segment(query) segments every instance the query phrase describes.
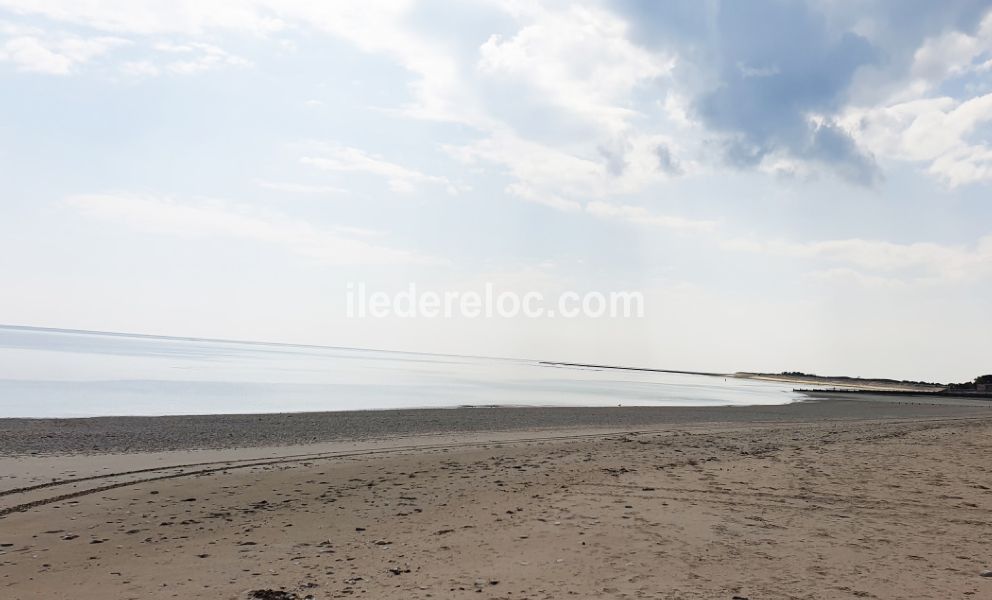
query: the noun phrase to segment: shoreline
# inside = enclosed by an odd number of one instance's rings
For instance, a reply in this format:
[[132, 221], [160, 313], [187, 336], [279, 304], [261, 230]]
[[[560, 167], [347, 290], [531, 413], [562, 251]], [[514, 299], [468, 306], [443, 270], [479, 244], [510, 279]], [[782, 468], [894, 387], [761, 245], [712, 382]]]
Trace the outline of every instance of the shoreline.
[[424, 435], [593, 429], [642, 429], [660, 426], [718, 423], [742, 424], [872, 420], [992, 415], [992, 402], [966, 399], [816, 393], [803, 400], [786, 404], [737, 406], [581, 407], [466, 407], [318, 412], [198, 415], [80, 417], [76, 418], [0, 418], [0, 456], [121, 453], [205, 449], [252, 448], [271, 446], [302, 446], [312, 444]]

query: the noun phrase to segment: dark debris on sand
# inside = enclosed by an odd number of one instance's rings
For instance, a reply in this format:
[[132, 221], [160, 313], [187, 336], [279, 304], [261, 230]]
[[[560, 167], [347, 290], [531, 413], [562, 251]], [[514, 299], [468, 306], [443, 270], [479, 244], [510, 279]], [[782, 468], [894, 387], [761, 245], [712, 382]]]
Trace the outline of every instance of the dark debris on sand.
[[256, 600], [300, 600], [300, 598], [297, 594], [281, 590], [265, 589], [251, 591], [249, 594], [249, 598]]

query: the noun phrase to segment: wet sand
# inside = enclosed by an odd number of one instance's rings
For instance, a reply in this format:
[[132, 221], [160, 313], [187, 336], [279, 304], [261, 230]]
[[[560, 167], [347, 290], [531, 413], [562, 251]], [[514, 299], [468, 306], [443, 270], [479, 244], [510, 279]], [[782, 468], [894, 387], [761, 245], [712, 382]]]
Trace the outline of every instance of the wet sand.
[[694, 409], [471, 409], [292, 415], [88, 419], [76, 421], [0, 421], [0, 598], [24, 598], [369, 598], [901, 598], [990, 597], [992, 580], [979, 574], [992, 564], [987, 548], [992, 492], [992, 407], [846, 399], [772, 407]]
[[983, 400], [837, 395], [825, 393], [809, 401], [767, 406], [657, 407], [609, 407], [605, 408], [525, 407], [430, 409], [266, 414], [139, 417], [108, 417], [65, 419], [0, 419], [0, 455], [135, 452], [145, 452], [211, 448], [232, 448], [278, 446], [433, 434], [578, 429], [638, 429], [690, 423], [779, 423], [836, 420], [915, 418], [983, 413], [992, 410], [992, 402]]

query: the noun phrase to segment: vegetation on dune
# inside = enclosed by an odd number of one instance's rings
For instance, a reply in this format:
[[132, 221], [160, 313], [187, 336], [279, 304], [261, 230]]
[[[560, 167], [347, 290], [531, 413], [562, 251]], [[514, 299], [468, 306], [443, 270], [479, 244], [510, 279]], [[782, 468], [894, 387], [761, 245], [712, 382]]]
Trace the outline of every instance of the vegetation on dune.
[[907, 380], [897, 380], [885, 378], [868, 378], [845, 376], [821, 376], [811, 373], [806, 373], [799, 371], [784, 371], [780, 373], [781, 376], [796, 377], [830, 380], [843, 380], [865, 382], [922, 385], [934, 386], [941, 385], [933, 382]]
[[992, 385], [992, 374], [986, 374], [975, 378], [972, 382], [958, 383], [949, 384], [948, 389], [958, 391], [977, 390], [979, 385]]

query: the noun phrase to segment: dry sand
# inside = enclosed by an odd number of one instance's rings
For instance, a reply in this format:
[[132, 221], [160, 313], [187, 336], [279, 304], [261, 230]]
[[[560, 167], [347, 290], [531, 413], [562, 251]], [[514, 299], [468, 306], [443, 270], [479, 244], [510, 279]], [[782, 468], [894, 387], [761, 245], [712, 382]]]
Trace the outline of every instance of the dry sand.
[[[992, 411], [989, 406], [935, 406], [847, 401], [808, 403], [775, 418], [749, 419], [730, 409], [694, 421], [678, 408], [632, 419], [621, 427], [601, 413], [611, 431], [589, 426], [475, 428], [455, 432], [415, 431], [377, 439], [355, 435], [304, 446], [261, 446], [241, 450], [177, 438], [166, 452], [65, 455], [57, 434], [46, 455], [0, 457], [0, 599], [247, 598], [422, 598], [915, 598], [992, 597], [992, 579], [979, 574], [992, 566], [988, 545], [992, 499]], [[0, 427], [8, 443], [20, 425], [9, 422]], [[45, 422], [34, 422], [32, 432], [44, 436]]]

